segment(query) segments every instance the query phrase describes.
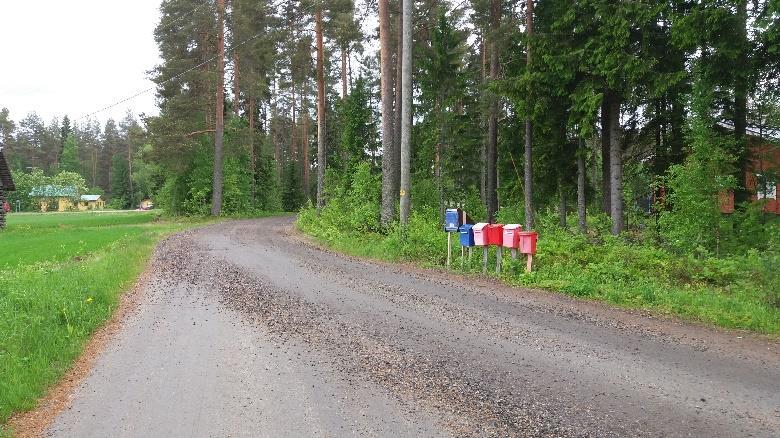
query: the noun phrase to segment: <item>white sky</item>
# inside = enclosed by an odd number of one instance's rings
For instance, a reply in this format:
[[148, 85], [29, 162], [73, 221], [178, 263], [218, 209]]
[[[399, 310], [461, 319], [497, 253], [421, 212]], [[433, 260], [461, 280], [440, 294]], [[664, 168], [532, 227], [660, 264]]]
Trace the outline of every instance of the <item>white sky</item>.
[[[153, 86], [145, 74], [159, 62], [158, 51], [153, 38], [153, 30], [159, 18], [159, 0], [67, 0], [0, 0], [0, 106], [9, 108], [12, 120], [19, 122], [28, 112], [36, 111], [47, 123], [55, 116], [61, 117], [66, 114], [73, 120]], [[153, 91], [92, 117], [103, 122], [108, 118], [121, 119], [129, 108], [136, 113], [157, 114]]]

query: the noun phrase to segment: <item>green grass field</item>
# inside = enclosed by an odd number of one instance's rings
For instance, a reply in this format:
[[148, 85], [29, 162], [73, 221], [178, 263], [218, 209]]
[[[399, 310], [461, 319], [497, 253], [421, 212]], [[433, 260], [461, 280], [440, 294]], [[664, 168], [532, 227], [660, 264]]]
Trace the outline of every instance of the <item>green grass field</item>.
[[144, 268], [156, 243], [164, 236], [203, 222], [195, 220], [163, 220], [155, 212], [108, 212], [100, 213], [9, 214], [7, 230], [0, 232], [0, 424], [4, 424], [12, 413], [31, 409], [49, 386], [56, 382], [79, 355], [92, 332], [109, 318], [122, 292], [130, 287]]

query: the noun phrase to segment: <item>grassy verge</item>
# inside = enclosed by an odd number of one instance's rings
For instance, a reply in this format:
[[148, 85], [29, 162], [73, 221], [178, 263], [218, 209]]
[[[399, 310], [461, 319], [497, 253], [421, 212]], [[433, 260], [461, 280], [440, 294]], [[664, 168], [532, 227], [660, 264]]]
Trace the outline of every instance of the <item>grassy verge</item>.
[[[631, 241], [624, 237], [616, 238], [597, 231], [585, 236], [556, 226], [557, 218], [551, 215], [538, 220], [540, 236], [534, 272], [526, 274], [520, 263], [505, 256], [501, 279], [511, 285], [539, 287], [587, 299], [599, 300], [622, 307], [647, 310], [657, 314], [671, 315], [728, 328], [744, 329], [771, 335], [780, 335], [780, 255], [776, 249], [765, 251], [749, 250], [743, 254], [725, 257], [707, 257], [681, 256], [655, 246]], [[391, 261], [409, 261], [425, 266], [443, 266], [446, 258], [446, 235], [440, 230], [434, 215], [425, 216], [413, 212], [405, 240], [397, 228], [384, 234], [344, 226], [343, 214], [338, 211], [328, 212], [327, 207], [319, 217], [311, 209], [302, 211], [297, 223], [298, 228], [331, 248], [353, 255]], [[460, 259], [460, 248], [456, 245], [452, 270], [466, 274], [481, 273], [481, 247], [471, 262]], [[495, 254], [491, 248], [489, 272], [494, 272]]]
[[50, 385], [55, 384], [80, 353], [91, 333], [111, 316], [118, 303], [121, 293], [130, 287], [144, 268], [156, 243], [164, 236], [204, 222], [200, 220], [163, 220], [155, 213], [86, 213], [10, 215], [8, 229], [0, 233], [0, 376], [0, 424], [4, 424], [12, 413], [31, 409]]

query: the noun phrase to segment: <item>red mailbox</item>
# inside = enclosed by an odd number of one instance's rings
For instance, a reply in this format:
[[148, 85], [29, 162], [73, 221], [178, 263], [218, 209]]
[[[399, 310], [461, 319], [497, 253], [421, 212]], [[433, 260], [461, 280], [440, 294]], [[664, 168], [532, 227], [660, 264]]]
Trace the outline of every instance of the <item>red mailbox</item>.
[[522, 226], [519, 224], [508, 224], [503, 227], [503, 246], [507, 248], [517, 249], [519, 246], [519, 232], [522, 231]]
[[538, 233], [534, 231], [521, 231], [518, 233], [519, 237], [519, 246], [521, 254], [536, 254], [536, 250], [538, 235]]
[[487, 230], [489, 229], [487, 228], [488, 224], [486, 223], [477, 223], [472, 228], [474, 236], [474, 246], [484, 246], [488, 245]]
[[503, 237], [502, 238], [503, 228], [503, 224], [489, 224], [487, 227], [487, 245], [496, 245], [501, 246]]

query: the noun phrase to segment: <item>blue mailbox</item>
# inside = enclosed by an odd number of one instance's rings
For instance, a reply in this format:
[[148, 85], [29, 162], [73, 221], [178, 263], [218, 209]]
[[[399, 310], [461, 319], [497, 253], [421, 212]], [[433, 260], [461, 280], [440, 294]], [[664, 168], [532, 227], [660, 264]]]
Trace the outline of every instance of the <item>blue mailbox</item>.
[[446, 232], [457, 232], [460, 226], [463, 222], [463, 215], [460, 209], [447, 209], [445, 213], [445, 228], [444, 226]]
[[469, 247], [475, 246], [474, 236], [473, 229], [473, 224], [464, 224], [459, 228], [460, 242], [462, 246]]

